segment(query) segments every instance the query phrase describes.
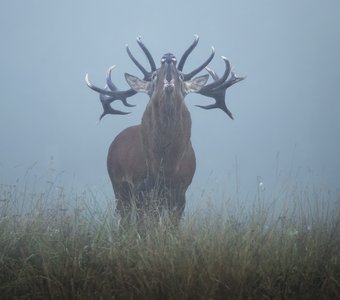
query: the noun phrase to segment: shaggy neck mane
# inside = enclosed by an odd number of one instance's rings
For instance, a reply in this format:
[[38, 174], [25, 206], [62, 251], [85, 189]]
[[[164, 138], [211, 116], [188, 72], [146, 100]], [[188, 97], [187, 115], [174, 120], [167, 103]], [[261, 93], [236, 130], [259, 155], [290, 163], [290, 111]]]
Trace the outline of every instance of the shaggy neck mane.
[[151, 172], [161, 169], [164, 174], [173, 174], [177, 170], [182, 158], [185, 153], [190, 142], [191, 128], [191, 121], [190, 114], [183, 100], [183, 96], [174, 94], [167, 95], [163, 93], [161, 97], [159, 95], [155, 95], [151, 98], [142, 118], [142, 140], [143, 150], [146, 155], [147, 164]]

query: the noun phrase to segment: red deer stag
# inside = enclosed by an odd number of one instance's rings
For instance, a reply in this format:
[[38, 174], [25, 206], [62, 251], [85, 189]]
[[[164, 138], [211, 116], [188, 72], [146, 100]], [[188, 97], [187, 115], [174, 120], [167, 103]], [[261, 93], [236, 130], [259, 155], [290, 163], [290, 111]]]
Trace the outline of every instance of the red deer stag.
[[[143, 74], [145, 78], [141, 79], [129, 74], [125, 74], [125, 78], [130, 87], [130, 90], [119, 91], [111, 79], [111, 72], [115, 66], [110, 67], [107, 72], [106, 85], [103, 89], [92, 84], [86, 74], [86, 82], [89, 88], [99, 93], [104, 112], [100, 115], [100, 119], [107, 114], [128, 114], [111, 107], [111, 103], [116, 100], [120, 100], [126, 106], [134, 106], [127, 102], [127, 98], [140, 92], [147, 93], [150, 98], [142, 118], [140, 125], [130, 127], [122, 131], [114, 140], [109, 149], [107, 161], [107, 167], [117, 201], [117, 212], [124, 218], [129, 217], [133, 205], [142, 211], [150, 204], [150, 192], [156, 191], [160, 210], [166, 209], [176, 222], [180, 221], [185, 205], [185, 193], [192, 180], [196, 165], [195, 154], [190, 140], [191, 132], [191, 117], [184, 100], [186, 95], [193, 92], [215, 99], [215, 103], [207, 106], [196, 105], [204, 109], [218, 108], [224, 111], [229, 117], [233, 118], [225, 103], [226, 89], [245, 78], [236, 76], [231, 70], [229, 61], [224, 57], [225, 69], [224, 74], [220, 77], [212, 70], [207, 67], [214, 56], [214, 47], [210, 56], [205, 62], [190, 73], [183, 73], [183, 67], [187, 58], [196, 46], [198, 42], [198, 36], [195, 36], [195, 40], [184, 53], [178, 64], [174, 55], [170, 53], [165, 54], [161, 59], [161, 64], [158, 70], [150, 53], [139, 37], [136, 41], [146, 56], [152, 71], [147, 71], [137, 60], [126, 45], [127, 54]], [[209, 74], [192, 78], [205, 68], [214, 80], [206, 85]]]

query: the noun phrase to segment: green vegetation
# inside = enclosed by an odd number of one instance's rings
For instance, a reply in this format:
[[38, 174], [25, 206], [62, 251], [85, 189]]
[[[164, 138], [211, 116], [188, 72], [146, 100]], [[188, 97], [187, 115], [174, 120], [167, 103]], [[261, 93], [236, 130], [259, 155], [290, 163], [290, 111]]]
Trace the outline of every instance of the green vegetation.
[[[327, 208], [321, 205], [298, 205], [293, 209], [274, 214], [257, 199], [255, 207], [249, 211], [240, 209], [237, 214], [228, 208], [197, 213], [186, 216], [178, 229], [170, 225], [165, 217], [157, 221], [146, 219], [143, 229], [132, 224], [123, 228], [114, 214], [113, 203], [101, 208], [97, 205], [89, 204], [94, 199], [89, 192], [79, 196], [66, 195], [51, 189], [43, 194], [24, 195], [24, 205], [19, 204], [20, 195], [15, 187], [0, 186], [0, 299], [340, 299], [340, 211], [338, 205]], [[305, 192], [294, 196], [296, 203], [311, 202]]]

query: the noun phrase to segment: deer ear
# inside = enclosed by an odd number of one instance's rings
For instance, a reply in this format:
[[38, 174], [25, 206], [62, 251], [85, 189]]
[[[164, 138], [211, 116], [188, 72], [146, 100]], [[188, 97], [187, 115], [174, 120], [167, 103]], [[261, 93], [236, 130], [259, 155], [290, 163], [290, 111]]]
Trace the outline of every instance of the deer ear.
[[185, 86], [185, 91], [186, 93], [197, 92], [205, 85], [208, 80], [209, 76], [208, 74], [200, 76], [199, 76], [191, 80], [186, 81], [184, 82]]
[[137, 92], [143, 92], [148, 94], [150, 89], [150, 84], [148, 81], [142, 80], [137, 77], [127, 73], [125, 73], [125, 78], [128, 84], [131, 88], [132, 89]]

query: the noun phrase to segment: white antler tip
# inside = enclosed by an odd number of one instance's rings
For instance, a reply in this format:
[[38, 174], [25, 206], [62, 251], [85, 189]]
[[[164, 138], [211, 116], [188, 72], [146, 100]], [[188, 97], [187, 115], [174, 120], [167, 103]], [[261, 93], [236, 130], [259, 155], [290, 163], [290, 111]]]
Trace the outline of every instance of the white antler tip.
[[85, 75], [85, 81], [88, 86], [91, 86], [91, 82], [90, 84], [88, 73]]

